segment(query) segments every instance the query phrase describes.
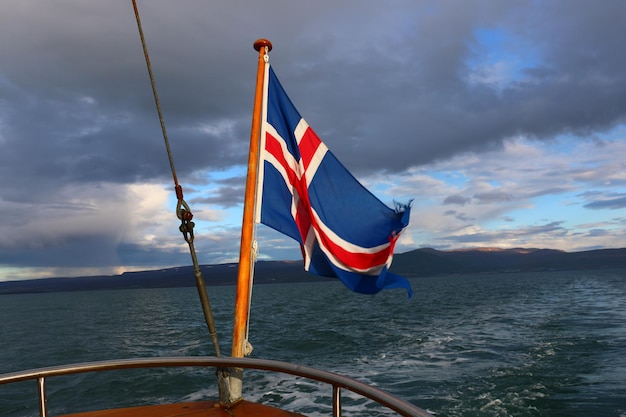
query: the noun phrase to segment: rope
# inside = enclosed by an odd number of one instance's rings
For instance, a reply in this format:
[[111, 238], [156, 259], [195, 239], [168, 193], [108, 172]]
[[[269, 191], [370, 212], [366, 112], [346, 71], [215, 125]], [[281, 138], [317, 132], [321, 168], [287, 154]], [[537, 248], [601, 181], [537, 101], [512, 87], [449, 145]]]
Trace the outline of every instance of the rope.
[[194, 268], [194, 273], [198, 290], [202, 305], [204, 315], [215, 350], [217, 356], [221, 356], [214, 322], [209, 300], [207, 294], [205, 285], [197, 258], [194, 243], [194, 236], [193, 229], [195, 225], [192, 221], [193, 215], [188, 205], [183, 198], [183, 191], [178, 181], [161, 108], [155, 81], [151, 66], [150, 60], [142, 27], [136, 0], [132, 0], [134, 10], [142, 46], [150, 80], [166, 149], [174, 183], [178, 202], [176, 209], [177, 217], [182, 221], [179, 229], [189, 246], [191, 256]]
[[158, 114], [165, 145], [174, 182], [177, 189], [180, 187], [178, 182], [168, 138], [162, 113], [155, 80], [153, 74], [150, 61], [145, 39], [144, 36], [136, 0], [132, 0], [134, 10], [142, 46], [151, 84], [152, 89]]
[[[246, 322], [246, 328], [245, 335], [244, 346], [243, 350], [244, 356], [250, 356], [253, 350], [253, 347], [249, 340], [249, 333], [251, 313], [252, 292], [254, 281], [254, 265], [256, 264], [258, 255], [258, 243], [255, 238], [252, 242], [252, 247], [251, 264], [253, 265], [250, 271], [249, 291], [248, 302], [248, 316]], [[256, 236], [256, 229], [257, 231], [256, 224], [254, 225], [255, 231], [252, 236]]]

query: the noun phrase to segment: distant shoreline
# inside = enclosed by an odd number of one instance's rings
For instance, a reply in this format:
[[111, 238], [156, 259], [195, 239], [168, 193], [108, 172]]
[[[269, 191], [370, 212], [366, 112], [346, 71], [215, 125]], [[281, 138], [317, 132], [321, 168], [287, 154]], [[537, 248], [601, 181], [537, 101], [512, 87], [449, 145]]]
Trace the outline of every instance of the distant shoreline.
[[[615, 269], [626, 268], [626, 248], [570, 252], [548, 249], [521, 248], [509, 249], [485, 248], [462, 250], [441, 251], [428, 248], [423, 248], [395, 255], [391, 271], [409, 277], [461, 274], [531, 272], [577, 270]], [[72, 277], [63, 277], [0, 282], [0, 294], [46, 293], [51, 292], [104, 290], [139, 288], [161, 288], [192, 287], [196, 285], [192, 266], [184, 266], [156, 270], [133, 272], [110, 276]], [[303, 270], [302, 261], [258, 261], [255, 268], [255, 284], [333, 281], [336, 278], [328, 278], [312, 275]], [[237, 264], [206, 265], [200, 266], [207, 286], [236, 285]]]

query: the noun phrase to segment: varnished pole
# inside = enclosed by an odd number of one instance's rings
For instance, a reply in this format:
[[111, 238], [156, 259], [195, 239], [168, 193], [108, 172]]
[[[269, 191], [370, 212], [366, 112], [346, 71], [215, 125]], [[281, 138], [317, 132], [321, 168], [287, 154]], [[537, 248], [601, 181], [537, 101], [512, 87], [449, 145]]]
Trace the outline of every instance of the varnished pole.
[[[242, 225], [239, 265], [233, 329], [232, 357], [243, 357], [245, 353], [244, 347], [246, 343], [249, 311], [249, 304], [253, 266], [252, 247], [253, 243], [255, 199], [257, 184], [257, 176], [259, 160], [259, 148], [263, 99], [263, 91], [266, 60], [266, 55], [272, 48], [271, 42], [265, 39], [259, 39], [254, 43], [254, 47], [258, 52], [258, 65], [254, 101], [247, 174]], [[231, 401], [238, 401], [241, 397], [241, 376], [239, 372], [235, 372], [231, 374]], [[237, 390], [240, 395], [237, 399]]]

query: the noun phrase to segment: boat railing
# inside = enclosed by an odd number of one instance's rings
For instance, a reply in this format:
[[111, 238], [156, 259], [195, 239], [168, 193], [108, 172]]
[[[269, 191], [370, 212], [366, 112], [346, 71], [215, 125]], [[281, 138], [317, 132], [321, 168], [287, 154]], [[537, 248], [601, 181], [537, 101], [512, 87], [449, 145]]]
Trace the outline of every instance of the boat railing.
[[344, 389], [360, 395], [390, 409], [403, 416], [420, 417], [432, 417], [428, 412], [406, 401], [399, 399], [384, 391], [350, 378], [330, 372], [309, 367], [278, 361], [252, 358], [203, 357], [178, 357], [146, 358], [111, 360], [95, 362], [90, 362], [36, 369], [0, 375], [0, 385], [30, 380], [36, 380], [38, 385], [38, 396], [40, 417], [48, 417], [46, 403], [46, 379], [52, 377], [91, 372], [137, 368], [193, 367], [236, 368], [259, 370], [287, 374], [321, 382], [332, 386], [332, 397], [333, 417], [341, 417], [341, 390]]

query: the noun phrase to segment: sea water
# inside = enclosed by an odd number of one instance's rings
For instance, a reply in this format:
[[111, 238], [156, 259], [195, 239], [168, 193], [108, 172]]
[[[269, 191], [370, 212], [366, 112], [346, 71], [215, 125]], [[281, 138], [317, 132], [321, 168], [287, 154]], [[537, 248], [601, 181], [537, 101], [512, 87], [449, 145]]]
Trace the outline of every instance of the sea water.
[[[626, 416], [626, 271], [580, 271], [453, 276], [412, 279], [413, 299], [398, 289], [371, 296], [353, 294], [337, 283], [314, 283], [259, 285], [254, 288], [250, 328], [253, 357], [286, 361], [339, 373], [376, 386], [440, 416]], [[0, 295], [0, 373], [71, 363], [123, 358], [214, 354], [195, 288], [177, 288], [11, 295]], [[47, 383], [50, 415], [104, 408], [168, 402], [216, 399], [217, 391], [214, 374], [203, 369], [167, 370], [128, 370], [52, 378]], [[244, 398], [317, 416], [330, 415], [330, 388], [296, 378], [253, 371], [244, 376]], [[36, 382], [28, 381], [0, 388], [0, 417], [37, 416]], [[222, 350], [229, 355], [235, 287], [208, 287]], [[384, 411], [355, 395], [345, 394], [343, 415], [386, 415]]]

